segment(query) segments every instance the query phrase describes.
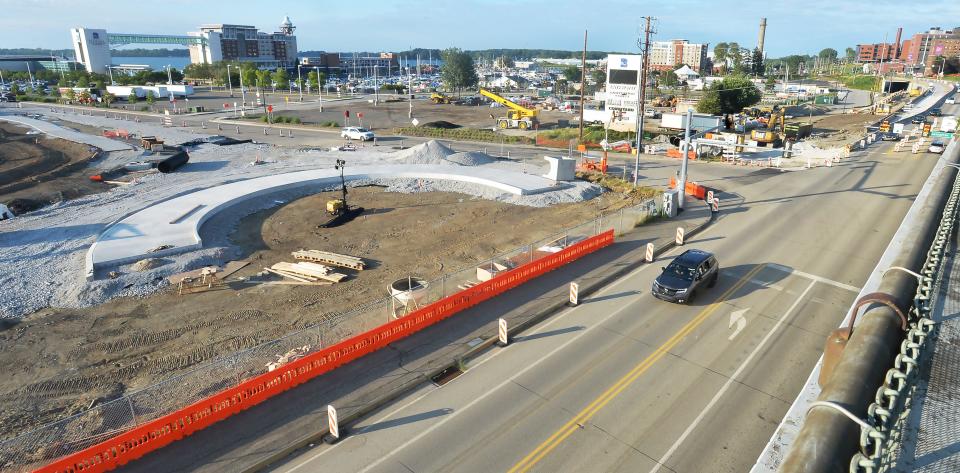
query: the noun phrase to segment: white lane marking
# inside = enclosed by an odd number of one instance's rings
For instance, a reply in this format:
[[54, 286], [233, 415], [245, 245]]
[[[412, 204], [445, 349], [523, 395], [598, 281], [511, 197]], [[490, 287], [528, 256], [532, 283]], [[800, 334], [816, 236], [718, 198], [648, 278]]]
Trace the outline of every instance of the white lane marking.
[[[654, 266], [649, 263], [634, 270], [598, 291], [595, 295], [600, 296], [612, 290], [647, 269]], [[371, 421], [368, 425], [372, 425], [385, 421], [441, 388], [435, 388], [429, 390], [405, 404], [377, 419]], [[347, 436], [343, 440], [328, 448], [321, 451], [286, 471], [291, 473], [305, 466], [316, 459], [355, 438], [357, 436]], [[539, 326], [531, 335], [539, 334], [574, 311], [589, 306], [578, 306], [567, 309], [556, 316], [550, 318]], [[493, 351], [489, 355], [484, 357], [470, 367], [470, 369], [475, 369], [517, 345], [510, 345], [502, 349]], [[526, 369], [528, 369], [554, 354], [562, 348], [593, 329], [596, 325], [590, 327], [575, 338], [562, 345]], [[625, 306], [604, 318], [601, 323], [624, 310], [628, 306]], [[675, 252], [679, 248], [673, 248], [660, 256], [667, 256]], [[521, 374], [521, 372], [500, 385], [495, 390], [511, 381]], [[465, 377], [461, 376], [447, 383], [446, 387], [458, 381]], [[361, 471], [367, 471], [384, 460], [385, 456], [375, 464]], [[461, 411], [457, 411], [446, 417], [453, 417]], [[394, 455], [399, 448], [391, 452], [387, 456]], [[422, 438], [426, 431], [414, 439]], [[470, 403], [460, 410], [465, 409], [474, 403]], [[403, 447], [413, 442], [409, 441]]]
[[730, 314], [730, 318], [728, 328], [736, 327], [727, 339], [731, 341], [745, 328], [747, 322], [746, 318], [744, 314], [750, 309], [748, 308], [734, 311]]
[[853, 286], [819, 276], [808, 273], [786, 266], [774, 263], [768, 263], [768, 266], [781, 271], [791, 274], [795, 274], [799, 276], [819, 282], [856, 293], [860, 293], [861, 289]]
[[711, 400], [681, 435], [668, 450], [659, 460], [654, 468], [650, 470], [650, 473], [656, 473], [675, 452], [679, 447], [713, 408], [719, 400], [740, 375], [743, 371], [777, 331], [790, 315], [803, 300], [808, 293], [818, 281], [811, 281], [808, 286], [800, 295], [775, 324], [761, 341], [732, 375], [728, 379]]

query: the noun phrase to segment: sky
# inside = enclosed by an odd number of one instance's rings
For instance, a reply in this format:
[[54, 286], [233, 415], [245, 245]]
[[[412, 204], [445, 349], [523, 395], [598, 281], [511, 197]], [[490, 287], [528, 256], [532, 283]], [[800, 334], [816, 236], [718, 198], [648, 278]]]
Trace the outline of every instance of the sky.
[[211, 0], [199, 1], [173, 0], [143, 3], [114, 0], [0, 0], [0, 48], [35, 47], [54, 49], [70, 49], [69, 27], [102, 28], [115, 33], [184, 34], [206, 23], [248, 24], [273, 32], [286, 14], [295, 24], [299, 50], [352, 51], [401, 51], [412, 47], [435, 48], [459, 47], [463, 49], [522, 48], [581, 50], [584, 30], [589, 30], [588, 50], [638, 52], [637, 40], [642, 31], [642, 17], [654, 16], [654, 40], [687, 39], [693, 42], [737, 42], [743, 47], [756, 47], [760, 17], [767, 17], [766, 49], [768, 57], [817, 52], [828, 47], [842, 51], [859, 43], [883, 42], [885, 33], [892, 43], [897, 27], [903, 26], [905, 38], [936, 25], [946, 29], [960, 26], [960, 0], [807, 0], [800, 2], [752, 1], [724, 2], [684, 0], [635, 1], [509, 0], [370, 0], [351, 2], [326, 0], [269, 2], [246, 0], [225, 1]]

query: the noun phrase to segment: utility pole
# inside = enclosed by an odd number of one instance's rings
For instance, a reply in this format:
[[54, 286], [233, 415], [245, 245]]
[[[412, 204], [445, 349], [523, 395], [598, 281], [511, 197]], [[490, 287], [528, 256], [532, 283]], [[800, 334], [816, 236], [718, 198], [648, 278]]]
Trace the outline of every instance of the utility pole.
[[587, 36], [588, 32], [585, 29], [584, 36], [584, 46], [582, 54], [581, 69], [580, 100], [580, 107], [579, 132], [578, 143], [583, 143], [584, 115], [584, 100], [586, 77], [586, 64]]
[[645, 19], [645, 37], [642, 46], [643, 57], [641, 66], [637, 96], [636, 141], [636, 154], [633, 184], [635, 188], [638, 184], [640, 154], [642, 150], [643, 126], [643, 121], [645, 109], [645, 92], [647, 79], [647, 75], [651, 34], [655, 32], [651, 28], [652, 17], [648, 16]]

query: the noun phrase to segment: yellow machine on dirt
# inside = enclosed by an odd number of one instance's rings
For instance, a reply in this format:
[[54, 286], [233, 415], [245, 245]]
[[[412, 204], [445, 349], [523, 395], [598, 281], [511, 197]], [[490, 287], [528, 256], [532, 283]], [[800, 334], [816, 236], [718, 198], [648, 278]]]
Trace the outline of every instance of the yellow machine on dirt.
[[[751, 130], [750, 137], [753, 140], [761, 144], [772, 144], [772, 146], [777, 146], [782, 143], [785, 134], [784, 111], [778, 107], [773, 107], [769, 112], [766, 121], [766, 128], [762, 129], [757, 129]], [[764, 116], [767, 112], [761, 109], [760, 116]]]
[[430, 100], [435, 104], [451, 104], [454, 100], [453, 98], [437, 92], [433, 92], [430, 97]]
[[480, 94], [510, 109], [505, 117], [500, 117], [496, 119], [497, 127], [501, 129], [514, 128], [518, 128], [522, 130], [531, 129], [538, 125], [538, 109], [524, 107], [508, 99], [490, 91], [481, 88], [479, 91]]

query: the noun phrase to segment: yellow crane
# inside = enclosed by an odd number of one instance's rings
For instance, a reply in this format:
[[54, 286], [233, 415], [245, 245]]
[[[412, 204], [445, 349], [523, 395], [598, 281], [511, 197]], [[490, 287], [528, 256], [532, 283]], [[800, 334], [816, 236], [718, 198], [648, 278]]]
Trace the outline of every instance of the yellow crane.
[[481, 88], [479, 91], [480, 94], [510, 109], [505, 117], [500, 117], [496, 119], [498, 128], [504, 129], [509, 128], [518, 128], [524, 130], [534, 128], [538, 123], [538, 110], [524, 107], [508, 99], [490, 91]]

